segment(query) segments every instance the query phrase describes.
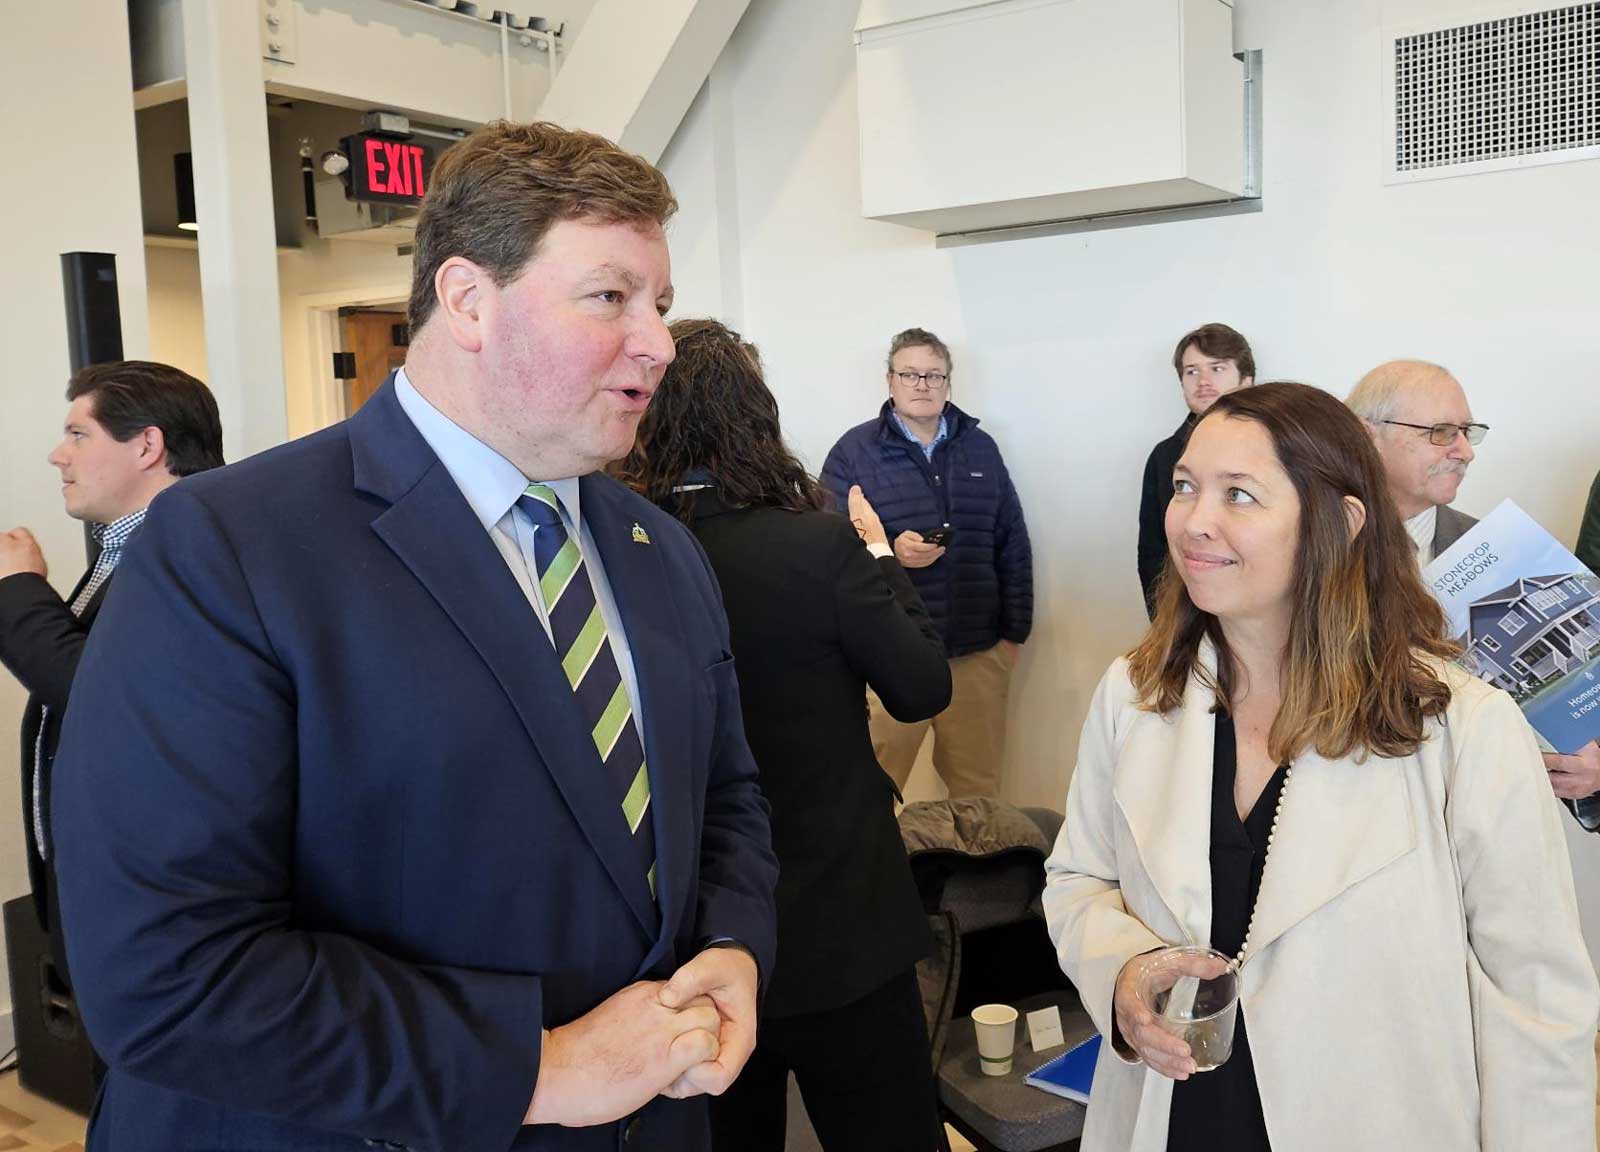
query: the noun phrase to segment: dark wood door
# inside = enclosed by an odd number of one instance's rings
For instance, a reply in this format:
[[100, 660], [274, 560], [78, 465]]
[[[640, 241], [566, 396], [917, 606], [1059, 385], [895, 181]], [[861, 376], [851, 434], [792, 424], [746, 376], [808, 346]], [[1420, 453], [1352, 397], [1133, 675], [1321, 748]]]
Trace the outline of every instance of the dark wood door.
[[344, 314], [341, 318], [343, 349], [355, 355], [357, 376], [345, 381], [345, 416], [353, 415], [382, 384], [390, 372], [404, 364], [405, 348], [394, 343], [395, 326], [405, 324], [405, 314], [385, 311], [357, 311]]

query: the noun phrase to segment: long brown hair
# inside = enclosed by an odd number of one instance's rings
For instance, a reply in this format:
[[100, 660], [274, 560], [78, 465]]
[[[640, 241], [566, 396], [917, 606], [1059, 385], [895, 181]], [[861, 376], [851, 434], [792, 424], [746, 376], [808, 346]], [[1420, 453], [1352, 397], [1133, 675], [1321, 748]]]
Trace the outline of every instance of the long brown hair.
[[[1360, 420], [1332, 395], [1307, 385], [1278, 382], [1223, 395], [1201, 418], [1253, 420], [1266, 431], [1301, 503], [1294, 569], [1290, 632], [1282, 665], [1281, 704], [1268, 738], [1269, 754], [1284, 763], [1309, 746], [1328, 759], [1365, 751], [1388, 757], [1408, 755], [1422, 742], [1424, 719], [1444, 711], [1451, 692], [1427, 657], [1449, 658], [1459, 651], [1446, 637], [1443, 611], [1421, 583], [1411, 543], [1391, 497], [1377, 452]], [[1218, 619], [1197, 608], [1170, 563], [1158, 589], [1156, 617], [1143, 642], [1130, 655], [1130, 675], [1144, 707], [1164, 714], [1179, 705], [1191, 674], [1201, 676], [1226, 708], [1233, 699], [1238, 673]], [[1351, 539], [1343, 498], [1358, 499], [1366, 509], [1365, 526]], [[1214, 681], [1198, 663], [1202, 640], [1210, 639], [1219, 654]]]
[[758, 350], [720, 322], [709, 319], [685, 319], [669, 325], [677, 353], [639, 425], [633, 451], [611, 468], [612, 474], [651, 501], [687, 515], [689, 506], [672, 495], [693, 474], [707, 474], [716, 484], [724, 501], [735, 507], [776, 507], [797, 510], [824, 510], [827, 506], [827, 495], [783, 443], [777, 402], [764, 382]]

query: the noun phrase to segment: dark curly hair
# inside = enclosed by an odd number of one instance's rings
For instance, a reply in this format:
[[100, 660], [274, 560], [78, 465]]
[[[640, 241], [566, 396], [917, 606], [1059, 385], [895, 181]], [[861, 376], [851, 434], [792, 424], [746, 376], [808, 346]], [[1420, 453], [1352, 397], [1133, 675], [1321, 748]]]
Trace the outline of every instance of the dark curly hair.
[[684, 319], [669, 325], [677, 353], [640, 423], [632, 452], [610, 468], [611, 474], [653, 502], [687, 516], [687, 503], [674, 498], [674, 489], [703, 473], [715, 482], [724, 501], [735, 507], [775, 507], [802, 511], [827, 509], [827, 496], [783, 442], [777, 402], [764, 382], [758, 350], [722, 323], [709, 319]]

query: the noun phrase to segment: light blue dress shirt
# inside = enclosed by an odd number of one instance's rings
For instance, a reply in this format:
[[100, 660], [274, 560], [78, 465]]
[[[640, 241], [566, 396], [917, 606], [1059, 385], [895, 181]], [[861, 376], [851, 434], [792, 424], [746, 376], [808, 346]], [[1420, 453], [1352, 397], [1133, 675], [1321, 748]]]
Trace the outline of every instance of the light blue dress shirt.
[[568, 533], [577, 541], [606, 626], [615, 660], [630, 701], [642, 743], [645, 739], [647, 718], [643, 716], [634, 665], [621, 618], [598, 551], [581, 515], [579, 479], [573, 478], [529, 480], [512, 463], [445, 416], [417, 391], [402, 369], [396, 374], [395, 389], [399, 404], [447, 470], [506, 563], [549, 637], [548, 609], [539, 590], [534, 548], [535, 525], [516, 502], [531, 481], [546, 484], [557, 494]]

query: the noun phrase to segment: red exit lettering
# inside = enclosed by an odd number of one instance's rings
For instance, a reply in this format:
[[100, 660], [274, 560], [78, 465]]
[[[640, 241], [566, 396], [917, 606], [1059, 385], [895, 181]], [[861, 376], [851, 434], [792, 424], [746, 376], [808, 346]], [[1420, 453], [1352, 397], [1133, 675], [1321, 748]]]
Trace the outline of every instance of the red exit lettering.
[[368, 138], [365, 142], [367, 181], [370, 192], [383, 194], [421, 197], [425, 193], [424, 180], [424, 151], [422, 147], [399, 142]]

